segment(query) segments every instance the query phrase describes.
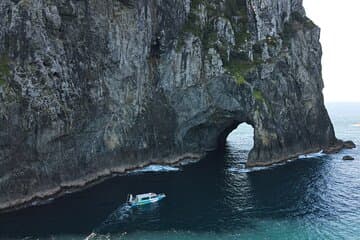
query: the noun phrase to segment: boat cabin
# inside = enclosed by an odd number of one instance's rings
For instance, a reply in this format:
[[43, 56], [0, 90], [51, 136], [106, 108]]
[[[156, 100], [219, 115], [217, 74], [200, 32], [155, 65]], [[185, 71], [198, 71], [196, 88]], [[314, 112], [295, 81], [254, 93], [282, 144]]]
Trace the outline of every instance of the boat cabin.
[[135, 198], [131, 193], [128, 197], [128, 203], [129, 203], [133, 205], [140, 205], [157, 202], [165, 197], [165, 194], [147, 193], [145, 194], [140, 194], [135, 196]]

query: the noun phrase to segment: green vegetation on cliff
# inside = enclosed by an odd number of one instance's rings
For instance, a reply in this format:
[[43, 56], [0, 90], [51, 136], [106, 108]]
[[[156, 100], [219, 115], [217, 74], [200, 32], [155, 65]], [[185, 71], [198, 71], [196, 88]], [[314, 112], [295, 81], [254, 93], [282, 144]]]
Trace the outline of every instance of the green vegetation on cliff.
[[286, 44], [290, 43], [289, 42], [299, 30], [304, 29], [312, 29], [317, 26], [310, 20], [310, 19], [305, 16], [304, 16], [297, 12], [293, 12], [290, 17], [289, 21], [285, 23], [283, 33], [282, 31], [281, 35], [285, 43]]
[[261, 102], [265, 102], [265, 100], [261, 91], [259, 90], [254, 90], [253, 93], [253, 95], [256, 101]]
[[243, 61], [239, 59], [234, 57], [230, 57], [230, 60], [226, 62], [225, 62], [224, 66], [227, 71], [233, 76], [235, 77], [236, 82], [240, 85], [245, 83], [246, 82], [246, 78], [245, 77], [248, 72], [256, 66], [256, 63], [248, 61]]
[[[193, 0], [191, 3], [191, 9], [186, 21], [181, 31], [177, 46], [177, 51], [180, 51], [184, 44], [185, 34], [190, 33], [199, 38], [201, 41], [204, 48], [208, 49], [212, 47], [216, 48], [221, 55], [222, 49], [221, 42], [217, 35], [217, 31], [215, 25], [215, 20], [221, 17], [228, 20], [231, 24], [233, 28], [235, 37], [236, 45], [238, 47], [245, 43], [249, 39], [250, 35], [248, 28], [248, 23], [247, 6], [245, 0], [226, 0], [223, 6], [224, 11], [217, 11], [221, 8], [217, 1]], [[206, 20], [205, 24], [201, 23], [201, 17], [202, 17]], [[200, 5], [204, 7], [204, 12], [202, 12]], [[206, 16], [201, 16], [202, 14], [206, 14]]]
[[[187, 19], [184, 25], [178, 41], [177, 51], [181, 50], [184, 44], [186, 33], [190, 33], [197, 37], [201, 40], [205, 53], [207, 49], [214, 48], [220, 55], [225, 68], [235, 79], [239, 85], [246, 83], [245, 76], [249, 70], [253, 68], [256, 64], [248, 60], [247, 54], [240, 48], [249, 40], [250, 36], [248, 24], [247, 4], [245, 0], [227, 0], [221, 5], [216, 1], [195, 0], [191, 2], [191, 9]], [[232, 45], [220, 36], [216, 25], [218, 20], [230, 23], [235, 39], [235, 46]], [[223, 11], [216, 11], [216, 9], [221, 9], [222, 7]], [[206, 19], [206, 22], [202, 22], [201, 19]], [[202, 16], [202, 14], [206, 14], [206, 16]]]

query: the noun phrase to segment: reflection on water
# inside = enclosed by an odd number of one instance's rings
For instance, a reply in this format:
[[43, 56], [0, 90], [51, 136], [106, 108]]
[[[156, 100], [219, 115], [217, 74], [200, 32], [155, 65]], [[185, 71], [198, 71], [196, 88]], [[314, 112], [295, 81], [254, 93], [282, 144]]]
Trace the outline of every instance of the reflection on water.
[[[112, 179], [83, 192], [74, 194], [55, 201], [49, 205], [25, 210], [15, 213], [4, 215], [0, 218], [0, 238], [9, 237], [20, 238], [29, 236], [42, 238], [69, 239], [83, 239], [95, 230], [98, 234], [94, 239], [255, 239], [356, 239], [360, 234], [360, 149], [349, 150], [330, 156], [319, 154], [274, 167], [248, 170], [243, 169], [248, 153], [252, 146], [253, 129], [242, 125], [229, 136], [227, 146], [224, 152], [214, 152], [201, 162], [184, 167], [179, 171], [163, 172], [150, 172]], [[347, 108], [336, 108], [332, 111], [343, 113], [340, 118], [332, 116], [340, 138], [352, 139], [360, 145], [360, 129], [352, 125], [353, 121], [352, 112], [340, 112]], [[146, 192], [165, 192], [168, 197], [157, 204], [135, 208], [130, 208], [124, 204], [128, 193], [143, 193]], [[354, 156], [357, 160], [348, 162], [340, 160], [345, 153]]]

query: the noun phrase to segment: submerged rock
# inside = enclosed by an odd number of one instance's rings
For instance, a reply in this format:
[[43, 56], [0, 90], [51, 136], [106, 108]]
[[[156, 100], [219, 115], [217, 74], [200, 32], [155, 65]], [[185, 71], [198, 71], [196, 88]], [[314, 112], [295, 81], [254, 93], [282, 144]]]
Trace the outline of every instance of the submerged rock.
[[342, 158], [344, 160], [355, 160], [354, 157], [347, 155]]
[[338, 143], [330, 119], [324, 106], [322, 91], [320, 29], [306, 17], [301, 0], [225, 0], [193, 1], [173, 0], [81, 1], [1, 0], [0, 5], [0, 210], [28, 204], [33, 201], [75, 190], [115, 173], [148, 165], [172, 163], [187, 159], [199, 159], [208, 151], [222, 146], [228, 134], [241, 123], [246, 122], [254, 127], [254, 146], [249, 155], [247, 166], [267, 165], [295, 157], [301, 154], [330, 148]]

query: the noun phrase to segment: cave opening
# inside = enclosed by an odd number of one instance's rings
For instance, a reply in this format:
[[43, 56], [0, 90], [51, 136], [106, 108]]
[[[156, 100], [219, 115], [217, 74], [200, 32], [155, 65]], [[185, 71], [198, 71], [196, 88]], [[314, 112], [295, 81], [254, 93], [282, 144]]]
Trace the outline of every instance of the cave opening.
[[247, 163], [249, 153], [253, 149], [254, 145], [254, 130], [253, 126], [247, 123], [243, 122], [243, 123], [236, 122], [226, 128], [219, 138], [219, 148], [227, 154], [235, 156], [237, 155], [242, 162]]

